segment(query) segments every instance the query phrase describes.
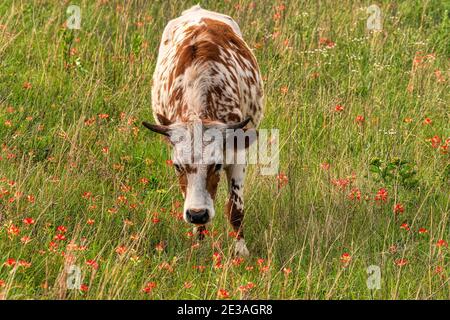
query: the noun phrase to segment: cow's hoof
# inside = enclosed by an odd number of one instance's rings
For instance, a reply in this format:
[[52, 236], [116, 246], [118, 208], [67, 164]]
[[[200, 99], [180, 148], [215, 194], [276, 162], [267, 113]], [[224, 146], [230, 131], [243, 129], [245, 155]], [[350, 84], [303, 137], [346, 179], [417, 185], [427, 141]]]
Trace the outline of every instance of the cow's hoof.
[[249, 256], [249, 252], [246, 245], [245, 241], [242, 237], [241, 239], [238, 239], [235, 244], [235, 255], [243, 257], [245, 257]]

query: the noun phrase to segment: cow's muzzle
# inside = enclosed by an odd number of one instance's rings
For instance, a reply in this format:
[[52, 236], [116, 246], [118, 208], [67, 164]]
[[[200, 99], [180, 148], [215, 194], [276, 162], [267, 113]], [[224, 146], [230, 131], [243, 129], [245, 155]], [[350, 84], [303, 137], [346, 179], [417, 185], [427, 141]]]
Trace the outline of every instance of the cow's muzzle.
[[189, 221], [189, 222], [197, 225], [201, 225], [205, 224], [209, 221], [209, 217], [210, 218], [208, 209], [188, 209], [186, 212], [187, 221]]

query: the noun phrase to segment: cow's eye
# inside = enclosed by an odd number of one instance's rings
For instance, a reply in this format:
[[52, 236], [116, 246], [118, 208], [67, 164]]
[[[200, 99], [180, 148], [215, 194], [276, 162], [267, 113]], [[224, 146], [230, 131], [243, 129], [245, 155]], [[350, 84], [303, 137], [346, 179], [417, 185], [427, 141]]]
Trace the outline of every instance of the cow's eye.
[[222, 164], [216, 164], [214, 168], [215, 171], [217, 172], [221, 170], [222, 166]]
[[181, 172], [182, 171], [182, 167], [178, 164], [174, 164], [175, 169], [177, 172]]

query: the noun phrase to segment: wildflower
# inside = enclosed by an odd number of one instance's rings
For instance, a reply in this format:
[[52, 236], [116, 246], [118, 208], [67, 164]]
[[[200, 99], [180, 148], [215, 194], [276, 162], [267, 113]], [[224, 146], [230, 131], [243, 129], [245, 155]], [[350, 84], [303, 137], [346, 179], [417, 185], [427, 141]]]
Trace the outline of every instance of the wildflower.
[[152, 219], [152, 223], [155, 224], [159, 223], [160, 221], [160, 220], [156, 214]]
[[25, 218], [22, 220], [24, 224], [29, 225], [31, 225], [35, 223], [34, 219], [29, 217], [27, 218]]
[[364, 123], [365, 122], [365, 118], [361, 115], [358, 115], [355, 120], [356, 123], [360, 125]]
[[436, 149], [439, 148], [440, 145], [442, 140], [441, 139], [439, 136], [436, 135], [430, 139], [431, 145], [432, 147]]
[[79, 289], [83, 292], [87, 292], [89, 289], [89, 287], [85, 284], [81, 284]]
[[116, 208], [109, 208], [107, 211], [109, 212], [107, 213], [114, 214], [118, 212], [118, 209]]
[[90, 199], [92, 197], [92, 193], [90, 192], [85, 192], [82, 194], [82, 198], [86, 199]]
[[281, 17], [281, 13], [279, 12], [275, 12], [273, 16], [273, 20], [276, 21], [278, 21]]
[[11, 224], [7, 229], [7, 233], [10, 235], [15, 236], [19, 234], [20, 233], [20, 229], [16, 226], [13, 224]]
[[169, 263], [165, 262], [163, 262], [158, 266], [159, 270], [166, 270], [171, 273], [175, 270], [173, 268]]
[[444, 270], [442, 266], [436, 266], [435, 271], [436, 274], [441, 274]]
[[432, 120], [431, 119], [427, 117], [427, 118], [424, 119], [423, 124], [426, 125], [431, 125], [432, 124]]
[[436, 245], [438, 248], [443, 247], [448, 247], [448, 243], [445, 240], [441, 239], [437, 241]]
[[115, 251], [117, 254], [122, 255], [125, 253], [126, 253], [127, 249], [125, 246], [120, 246], [116, 248]]
[[200, 245], [198, 242], [196, 243], [192, 245], [191, 244], [191, 249], [196, 249], [200, 247]]
[[15, 265], [16, 264], [16, 260], [13, 258], [8, 258], [4, 264], [6, 266], [11, 267]]
[[263, 266], [260, 268], [260, 272], [263, 273], [265, 273], [269, 271], [270, 267], [269, 265], [264, 265], [266, 266]]
[[406, 123], [410, 123], [414, 120], [412, 118], [408, 117], [404, 119], [404, 122]]
[[329, 39], [325, 38], [320, 38], [319, 41], [319, 45], [322, 46], [326, 46], [328, 48], [332, 48], [336, 46], [335, 42], [334, 42]]
[[230, 297], [230, 295], [228, 291], [224, 289], [219, 289], [218, 293], [218, 297], [221, 299], [226, 299]]
[[256, 285], [252, 282], [248, 282], [247, 284], [239, 286], [238, 289], [239, 290], [242, 292], [245, 292], [249, 290], [254, 288], [255, 286]]
[[62, 241], [66, 239], [65, 235], [61, 233], [60, 233], [56, 235], [55, 235], [54, 239], [60, 241]]
[[418, 232], [420, 233], [418, 234], [424, 234], [428, 233], [428, 230], [424, 228], [419, 228]]
[[192, 283], [190, 282], [184, 282], [183, 288], [184, 287], [185, 289], [189, 289], [192, 288]]
[[159, 252], [162, 252], [164, 249], [164, 244], [161, 242], [159, 243], [155, 246], [155, 250]]
[[241, 265], [244, 261], [244, 258], [240, 257], [235, 257], [237, 258], [233, 258], [232, 261], [233, 266], [237, 266]]
[[93, 225], [95, 222], [96, 221], [92, 219], [88, 219], [86, 223], [89, 225]]
[[171, 166], [173, 166], [173, 160], [169, 159], [170, 160], [166, 160], [166, 165]]
[[31, 240], [31, 238], [27, 236], [25, 236], [21, 238], [20, 241], [24, 244], [28, 244]]
[[393, 210], [395, 214], [399, 214], [404, 212], [404, 206], [400, 203], [398, 203], [394, 205], [394, 209]]
[[332, 179], [331, 182], [334, 185], [340, 188], [341, 190], [345, 190], [350, 183], [350, 180], [348, 179], [343, 178], [341, 179]]
[[27, 90], [31, 89], [32, 88], [32, 84], [29, 82], [24, 82], [23, 84], [23, 88]]
[[152, 290], [156, 287], [156, 283], [154, 282], [148, 282], [143, 289], [143, 292], [148, 294], [152, 292]]
[[2, 279], [0, 279], [0, 288], [5, 286], [5, 281]]
[[131, 220], [125, 219], [124, 218], [124, 222], [123, 220], [125, 226], [133, 226], [134, 224]]
[[324, 162], [320, 164], [320, 168], [325, 171], [328, 171], [330, 168], [330, 163], [326, 162]]
[[283, 273], [287, 276], [293, 271], [289, 268], [285, 268], [287, 267], [283, 268]]
[[99, 266], [97, 262], [95, 260], [91, 259], [87, 260], [86, 261], [86, 265], [90, 266], [95, 270], [97, 270]]
[[31, 263], [23, 260], [20, 260], [19, 262], [19, 266], [26, 268], [27, 268], [31, 267]]
[[237, 238], [238, 237], [238, 233], [234, 231], [230, 231], [229, 234], [230, 237], [233, 238]]
[[55, 242], [51, 241], [49, 244], [49, 250], [53, 252], [56, 251], [57, 247], [58, 249], [58, 244]]
[[57, 227], [57, 231], [61, 233], [64, 233], [68, 230], [67, 229], [65, 226], [61, 225]]
[[340, 258], [341, 264], [345, 267], [347, 267], [351, 261], [352, 259], [351, 255], [350, 254], [345, 252], [345, 253], [342, 254]]
[[400, 267], [404, 266], [408, 264], [408, 260], [406, 259], [402, 259], [404, 258], [395, 260], [395, 265]]
[[398, 253], [397, 252], [398, 249], [396, 245], [393, 245], [389, 247], [389, 252], [392, 254]]
[[220, 262], [222, 258], [221, 257], [220, 253], [216, 252], [214, 252], [213, 255], [213, 260], [216, 262]]
[[277, 179], [277, 183], [278, 189], [280, 189], [288, 184], [289, 179], [288, 178], [285, 174], [281, 172], [281, 173], [278, 174], [276, 178]]
[[357, 188], [353, 188], [350, 192], [349, 196], [348, 196], [350, 200], [360, 200], [361, 198], [361, 191]]
[[287, 94], [288, 92], [288, 87], [286, 86], [282, 86], [280, 89], [281, 93], [283, 94]]
[[401, 223], [400, 229], [404, 229], [406, 231], [410, 231], [410, 228], [408, 224], [407, 223], [403, 223], [402, 225]]
[[119, 195], [117, 198], [117, 202], [118, 204], [122, 204], [127, 202], [127, 197], [124, 195]]
[[382, 188], [380, 188], [375, 197], [376, 202], [377, 201], [381, 201], [386, 202], [388, 198], [388, 193], [386, 189]]
[[344, 107], [341, 105], [336, 105], [334, 109], [335, 112], [340, 112], [344, 111]]

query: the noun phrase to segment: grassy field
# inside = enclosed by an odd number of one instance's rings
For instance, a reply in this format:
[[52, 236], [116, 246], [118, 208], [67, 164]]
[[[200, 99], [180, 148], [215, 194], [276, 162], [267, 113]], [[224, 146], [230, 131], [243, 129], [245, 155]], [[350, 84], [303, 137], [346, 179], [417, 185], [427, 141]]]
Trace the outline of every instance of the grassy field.
[[[444, 1], [377, 1], [382, 13], [383, 31], [370, 33], [366, 28], [368, 1], [262, 1], [199, 1], [204, 8], [228, 14], [239, 23], [245, 39], [257, 57], [265, 83], [265, 115], [261, 128], [280, 129], [280, 174], [261, 177], [257, 165], [249, 168], [245, 194], [246, 201], [245, 232], [251, 256], [245, 259], [233, 258], [233, 240], [223, 210], [226, 195], [225, 184], [221, 185], [216, 203], [217, 214], [205, 240], [198, 244], [181, 215], [182, 198], [170, 160], [170, 149], [158, 136], [141, 127], [141, 120], [151, 121], [151, 80], [160, 38], [165, 24], [197, 1], [110, 1], [3, 0], [0, 4], [0, 293], [1, 299], [450, 299], [450, 260], [448, 244], [450, 240], [450, 161], [448, 149], [450, 133], [449, 82], [450, 5]], [[81, 30], [68, 30], [66, 8], [71, 4], [81, 6]], [[369, 289], [366, 281], [372, 282], [366, 269], [370, 266], [381, 272], [380, 289]], [[80, 270], [80, 281], [75, 289], [68, 286]]]

